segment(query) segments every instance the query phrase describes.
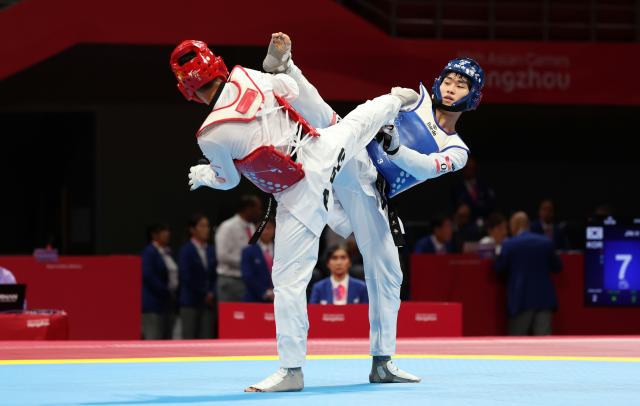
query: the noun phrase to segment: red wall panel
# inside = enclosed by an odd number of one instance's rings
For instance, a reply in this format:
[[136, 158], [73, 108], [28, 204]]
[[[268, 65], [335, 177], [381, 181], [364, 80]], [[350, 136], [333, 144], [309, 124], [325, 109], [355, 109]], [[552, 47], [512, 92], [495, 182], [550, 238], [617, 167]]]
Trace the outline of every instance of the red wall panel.
[[[403, 302], [398, 316], [398, 337], [445, 337], [460, 336], [462, 332], [462, 306], [458, 303], [443, 303]], [[363, 304], [339, 306], [312, 304], [308, 306], [309, 327], [309, 338], [369, 338], [368, 306]], [[220, 338], [274, 338], [276, 333], [273, 304], [247, 303], [219, 303], [219, 328]]]
[[[487, 75], [484, 101], [488, 103], [634, 105], [640, 104], [640, 81], [624, 80], [619, 74], [640, 64], [640, 43], [618, 43], [442, 40], [393, 38], [332, 0], [308, 0], [301, 9], [299, 0], [280, 0], [275, 8], [271, 2], [258, 1], [226, 2], [199, 0], [186, 0], [179, 3], [147, 0], [132, 1], [31, 0], [19, 3], [0, 13], [0, 55], [4, 56], [0, 69], [1, 80], [79, 43], [173, 45], [186, 38], [196, 38], [208, 42], [213, 48], [217, 45], [266, 46], [271, 32], [284, 31], [293, 37], [295, 60], [327, 100], [360, 100], [386, 93], [394, 85], [416, 86], [421, 80], [429, 87], [446, 62], [455, 56], [466, 55], [476, 58], [483, 66]], [[169, 69], [168, 65], [150, 66], [149, 69]], [[624, 81], [624, 92], [614, 86]], [[130, 92], [131, 81], [122, 81]], [[70, 67], [71, 73], [84, 67]]]
[[17, 256], [15, 257], [0, 257], [0, 265], [10, 270], [15, 276], [18, 282], [27, 284], [27, 304], [29, 309], [41, 309], [64, 310], [68, 314], [69, 332], [69, 339], [127, 340], [140, 338], [141, 298], [141, 271], [140, 258], [133, 256], [60, 257], [60, 261], [53, 263], [38, 263], [31, 257]]

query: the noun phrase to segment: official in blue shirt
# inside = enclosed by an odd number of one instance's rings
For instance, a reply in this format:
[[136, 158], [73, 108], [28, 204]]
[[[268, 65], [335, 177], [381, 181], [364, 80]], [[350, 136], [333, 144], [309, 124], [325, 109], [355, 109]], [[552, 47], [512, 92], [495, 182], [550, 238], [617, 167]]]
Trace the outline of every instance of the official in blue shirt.
[[507, 303], [509, 319], [509, 335], [550, 335], [552, 331], [552, 312], [558, 307], [556, 295], [550, 273], [556, 273], [562, 271], [562, 263], [556, 252], [552, 241], [545, 237], [529, 231], [529, 220], [525, 212], [517, 212], [511, 217], [510, 226], [513, 237], [503, 243], [501, 253], [497, 258], [495, 264], [496, 271], [505, 274], [507, 279]]
[[271, 278], [271, 272], [273, 264], [274, 250], [275, 222], [271, 219], [265, 226], [258, 242], [253, 245], [249, 245], [242, 250], [241, 259], [241, 266], [242, 278], [246, 287], [244, 298], [244, 302], [273, 302], [274, 298], [273, 286]]
[[196, 338], [214, 338], [214, 327], [217, 318], [215, 313], [216, 271], [216, 260], [214, 248], [209, 242], [210, 234], [210, 224], [208, 218], [201, 214], [195, 214], [189, 223], [190, 240], [183, 245], [179, 252], [180, 298], [180, 314], [183, 338], [187, 339]]
[[330, 277], [321, 280], [315, 283], [313, 287], [310, 302], [312, 304], [333, 304], [337, 305], [354, 304], [361, 304], [368, 303], [367, 291], [365, 282], [356, 278], [349, 276], [349, 270], [351, 266], [351, 260], [346, 246], [338, 246], [330, 249], [327, 255], [327, 266], [331, 274]]

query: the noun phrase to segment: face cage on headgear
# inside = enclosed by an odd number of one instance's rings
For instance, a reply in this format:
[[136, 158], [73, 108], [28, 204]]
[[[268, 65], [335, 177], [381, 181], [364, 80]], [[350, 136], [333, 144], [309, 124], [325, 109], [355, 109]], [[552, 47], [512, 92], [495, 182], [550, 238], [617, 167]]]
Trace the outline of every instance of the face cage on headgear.
[[[441, 74], [435, 80], [432, 89], [432, 96], [434, 105], [443, 110], [455, 112], [461, 112], [473, 110], [479, 105], [482, 97], [482, 89], [484, 85], [484, 74], [483, 70], [477, 62], [470, 58], [458, 58], [448, 62]], [[442, 104], [442, 95], [440, 89], [442, 83], [446, 77], [451, 72], [457, 73], [469, 79], [469, 92], [466, 96], [449, 106]]]
[[[187, 40], [179, 44], [172, 53], [170, 60], [170, 65], [178, 81], [177, 86], [179, 90], [187, 100], [199, 102], [200, 103], [206, 103], [197, 96], [196, 91], [210, 82], [218, 78], [226, 80], [229, 74], [228, 70], [222, 58], [214, 54], [203, 41]], [[196, 55], [192, 58], [182, 63], [181, 64], [180, 59], [192, 52]]]

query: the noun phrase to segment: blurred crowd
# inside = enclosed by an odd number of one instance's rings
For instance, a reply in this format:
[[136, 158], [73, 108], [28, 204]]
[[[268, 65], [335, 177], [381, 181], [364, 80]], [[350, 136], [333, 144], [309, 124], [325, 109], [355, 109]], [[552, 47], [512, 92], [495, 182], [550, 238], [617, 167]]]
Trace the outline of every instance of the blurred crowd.
[[[205, 214], [195, 214], [187, 221], [188, 237], [175, 255], [170, 249], [171, 231], [166, 224], [154, 224], [148, 228], [148, 244], [142, 252], [143, 285], [142, 300], [142, 336], [146, 339], [194, 338], [212, 338], [218, 336], [215, 330], [218, 302], [274, 302], [274, 293], [271, 281], [276, 225], [272, 219], [268, 221], [256, 244], [247, 244], [263, 215], [263, 201], [256, 196], [246, 195], [241, 197], [235, 214], [214, 228]], [[504, 277], [508, 294], [509, 333], [514, 335], [551, 334], [551, 313], [558, 306], [550, 274], [562, 270], [557, 252], [580, 247], [572, 246], [564, 223], [556, 218], [555, 201], [543, 198], [531, 219], [523, 210], [508, 214], [496, 210], [496, 196], [490, 185], [478, 178], [476, 161], [470, 159], [458, 184], [453, 187], [454, 212], [434, 215], [426, 231], [414, 230], [401, 254], [433, 254], [474, 253], [495, 259], [495, 270]], [[320, 258], [308, 287], [308, 303], [313, 304], [367, 304], [368, 300], [361, 257], [353, 237], [345, 240], [327, 229], [323, 235]], [[596, 214], [608, 215], [608, 206], [599, 207]], [[405, 289], [403, 297], [409, 297]]]
[[[212, 234], [212, 227], [208, 218], [203, 213], [193, 214], [188, 223], [188, 237], [175, 256], [170, 248], [171, 231], [166, 224], [154, 224], [148, 228], [148, 244], [142, 251], [143, 290], [142, 295], [142, 336], [147, 339], [194, 338], [212, 338], [216, 336], [215, 325], [218, 302], [273, 302], [274, 296], [271, 274], [274, 255], [275, 222], [271, 218], [266, 224], [256, 244], [247, 244], [263, 214], [263, 202], [256, 196], [247, 195], [241, 198], [235, 214], [221, 223]], [[367, 304], [368, 300], [361, 259], [357, 253], [355, 266], [352, 259], [358, 248], [351, 239], [327, 248], [313, 275], [308, 292], [309, 303], [320, 304]]]

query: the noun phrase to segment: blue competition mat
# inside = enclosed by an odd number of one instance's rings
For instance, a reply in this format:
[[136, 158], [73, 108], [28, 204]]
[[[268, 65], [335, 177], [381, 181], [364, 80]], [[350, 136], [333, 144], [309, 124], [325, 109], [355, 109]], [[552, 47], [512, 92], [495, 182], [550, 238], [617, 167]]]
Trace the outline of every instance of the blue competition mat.
[[366, 359], [342, 359], [310, 360], [304, 368], [306, 388], [302, 393], [243, 393], [243, 388], [263, 379], [279, 366], [276, 361], [222, 361], [127, 363], [99, 363], [44, 365], [0, 365], [0, 404], [4, 406], [31, 405], [259, 405], [325, 406], [332, 405], [435, 405], [439, 406], [458, 405], [525, 405], [630, 406], [640, 404], [640, 362], [463, 359], [440, 357], [436, 358], [398, 358], [397, 365], [424, 378], [420, 384], [368, 384], [370, 361]]

